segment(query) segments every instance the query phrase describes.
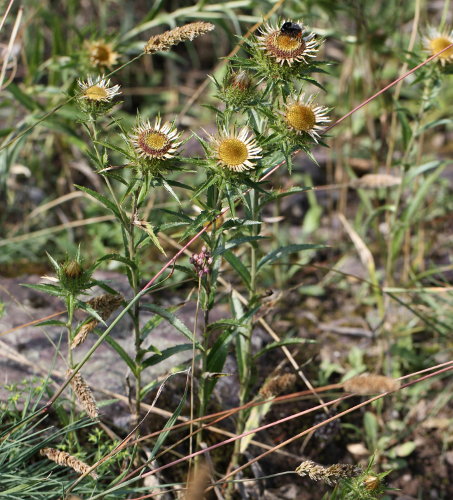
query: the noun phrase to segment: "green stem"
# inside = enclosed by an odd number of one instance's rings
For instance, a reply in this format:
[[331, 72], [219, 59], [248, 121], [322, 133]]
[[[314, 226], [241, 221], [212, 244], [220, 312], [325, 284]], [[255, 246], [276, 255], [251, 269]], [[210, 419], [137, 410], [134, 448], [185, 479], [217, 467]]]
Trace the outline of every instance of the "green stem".
[[[245, 404], [249, 398], [252, 375], [253, 360], [252, 355], [252, 339], [254, 318], [249, 318], [245, 348], [245, 361], [243, 369], [243, 376], [240, 382], [240, 389], [239, 393], [240, 405]], [[249, 305], [253, 304], [256, 298], [257, 290], [257, 274], [258, 248], [255, 242], [252, 242], [250, 252], [250, 276]], [[258, 221], [259, 213], [259, 193], [253, 189], [250, 192], [251, 220]], [[238, 466], [240, 456], [241, 440], [236, 440], [234, 446], [234, 452], [228, 470], [232, 470]], [[247, 415], [246, 411], [239, 412], [236, 427], [236, 434], [238, 435], [243, 433], [246, 425]], [[232, 498], [234, 486], [231, 482], [227, 487], [226, 498], [228, 499]], [[252, 236], [258, 236], [260, 231], [260, 225], [252, 225]]]

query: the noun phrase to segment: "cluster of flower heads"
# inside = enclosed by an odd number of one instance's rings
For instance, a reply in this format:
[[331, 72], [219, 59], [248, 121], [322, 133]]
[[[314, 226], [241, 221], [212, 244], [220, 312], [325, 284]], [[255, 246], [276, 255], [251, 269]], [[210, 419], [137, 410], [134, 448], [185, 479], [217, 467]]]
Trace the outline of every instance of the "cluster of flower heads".
[[[316, 55], [320, 45], [314, 33], [308, 32], [301, 21], [296, 22], [285, 20], [281, 25], [265, 24], [254, 41], [255, 54], [261, 54], [260, 59], [282, 78], [286, 75], [297, 75], [299, 70], [306, 67]], [[257, 161], [262, 158], [263, 152], [251, 130], [245, 127], [237, 131], [236, 128], [228, 129], [224, 127], [215, 135], [208, 134], [209, 144], [208, 150], [210, 157], [220, 170], [237, 174], [255, 168]], [[153, 124], [140, 118], [129, 140], [141, 165], [155, 166], [175, 157], [178, 148], [181, 144], [180, 135], [173, 123], [168, 122], [162, 123], [159, 116]], [[275, 113], [284, 132], [297, 140], [307, 138], [317, 142], [324, 126], [331, 121], [327, 116], [328, 108], [315, 104], [315, 97], [302, 94], [298, 96], [288, 96], [282, 101]], [[98, 109], [105, 111], [114, 97], [119, 94], [119, 85], [110, 86], [110, 80], [102, 76], [96, 78], [88, 77], [86, 81], [79, 81], [79, 100], [86, 110], [93, 113]], [[165, 50], [182, 41], [191, 40], [214, 29], [214, 25], [197, 21], [151, 37], [145, 47], [145, 52], [152, 53]], [[239, 108], [243, 105], [252, 105], [255, 93], [250, 75], [244, 69], [228, 75], [228, 84], [224, 85], [223, 99], [235, 108]], [[85, 43], [91, 64], [98, 68], [109, 68], [118, 62], [119, 55], [114, 49], [112, 44], [101, 39]], [[449, 46], [453, 41], [453, 32], [447, 30], [440, 32], [431, 27], [424, 39], [425, 49], [432, 55]], [[449, 48], [437, 57], [443, 67], [453, 62], [453, 48]]]
[[[280, 28], [266, 24], [257, 38], [256, 45], [270, 61], [282, 66], [305, 65], [315, 56], [319, 45], [313, 33], [307, 33], [302, 24], [285, 21]], [[209, 143], [208, 154], [220, 171], [236, 174], [255, 168], [257, 161], [262, 158], [263, 151], [251, 130], [246, 127], [240, 129], [224, 127], [215, 135], [208, 135]], [[128, 140], [136, 155], [137, 161], [140, 165], [154, 168], [175, 157], [177, 150], [181, 143], [180, 134], [173, 123], [167, 122], [163, 123], [159, 116], [154, 123], [139, 118], [137, 124]], [[327, 108], [315, 105], [313, 96], [307, 98], [303, 95], [297, 98], [289, 99], [276, 114], [283, 118], [286, 127], [297, 136], [305, 135], [316, 141], [324, 124], [328, 122]], [[120, 93], [118, 85], [111, 86], [109, 80], [102, 76], [97, 78], [88, 77], [86, 81], [79, 81], [79, 99], [88, 111], [93, 112], [96, 107], [105, 108], [112, 99]], [[211, 30], [215, 27], [209, 23], [190, 23], [185, 25], [152, 37], [146, 45], [145, 52], [150, 53], [160, 50], [167, 50], [173, 45], [185, 40], [190, 40]], [[107, 68], [115, 64], [119, 56], [113, 49], [113, 45], [101, 40], [86, 43], [91, 63], [99, 68]], [[230, 76], [231, 97], [251, 95], [251, 79], [247, 72], [240, 71]]]
[[199, 254], [193, 254], [190, 259], [190, 262], [194, 267], [197, 274], [200, 278], [209, 273], [210, 272], [210, 268], [213, 262], [213, 259], [211, 255], [206, 246], [203, 246]]

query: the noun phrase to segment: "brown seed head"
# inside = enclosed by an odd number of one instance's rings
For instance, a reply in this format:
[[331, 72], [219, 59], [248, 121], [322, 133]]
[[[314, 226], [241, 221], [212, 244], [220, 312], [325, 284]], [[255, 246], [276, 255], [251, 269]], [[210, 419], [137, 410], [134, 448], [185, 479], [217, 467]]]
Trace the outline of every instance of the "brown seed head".
[[368, 189], [373, 189], [386, 188], [396, 186], [401, 184], [402, 180], [400, 177], [395, 176], [387, 174], [367, 174], [351, 182], [351, 186], [355, 188]]
[[165, 32], [162, 34], [151, 37], [146, 44], [144, 49], [145, 53], [153, 53], [161, 51], [168, 51], [173, 46], [183, 41], [189, 40], [191, 41], [195, 38], [208, 32], [215, 28], [214, 24], [203, 22], [194, 22]]
[[273, 376], [267, 379], [259, 391], [259, 394], [265, 398], [269, 398], [277, 396], [280, 394], [285, 392], [292, 388], [295, 382], [296, 378], [295, 374], [288, 373], [279, 375]]
[[[86, 464], [78, 459], [70, 455], [69, 453], [52, 448], [44, 448], [40, 450], [40, 454], [47, 457], [50, 460], [62, 466], [70, 467], [75, 471], [82, 474], [88, 471], [90, 467]], [[96, 480], [99, 476], [93, 471], [88, 474]]]
[[103, 320], [106, 320], [121, 304], [124, 298], [121, 294], [104, 294], [89, 300], [88, 304], [99, 313]]
[[392, 378], [380, 375], [360, 375], [350, 379], [343, 383], [343, 387], [344, 391], [361, 395], [371, 395], [394, 391], [398, 390], [400, 387], [400, 382]]
[[[86, 382], [80, 374], [81, 373], [76, 373], [74, 377], [71, 380], [70, 384], [77, 399], [82, 407], [86, 412], [90, 418], [94, 420], [99, 417], [99, 411], [95, 400], [90, 388]], [[67, 376], [69, 377], [72, 373], [72, 371], [68, 369]]]
[[186, 494], [184, 498], [186, 500], [201, 500], [205, 498], [204, 491], [209, 484], [209, 466], [205, 462], [201, 462], [196, 468], [194, 472], [189, 479], [188, 486]]
[[308, 475], [313, 481], [322, 481], [330, 485], [336, 484], [340, 479], [354, 477], [358, 475], [362, 472], [361, 468], [357, 466], [348, 464], [336, 464], [329, 466], [322, 466], [310, 460], [301, 463], [294, 472], [302, 476]]
[[86, 339], [89, 333], [93, 331], [95, 329], [99, 322], [95, 319], [91, 319], [86, 323], [82, 325], [72, 341], [71, 345], [71, 349], [73, 349], [85, 342]]

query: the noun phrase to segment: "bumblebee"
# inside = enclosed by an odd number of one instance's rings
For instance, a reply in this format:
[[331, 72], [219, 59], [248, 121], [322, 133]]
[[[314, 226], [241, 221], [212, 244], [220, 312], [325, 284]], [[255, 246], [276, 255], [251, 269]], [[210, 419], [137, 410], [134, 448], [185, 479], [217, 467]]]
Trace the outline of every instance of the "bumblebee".
[[299, 24], [291, 22], [287, 22], [283, 23], [279, 32], [283, 35], [289, 36], [291, 38], [298, 38], [302, 37], [302, 28]]

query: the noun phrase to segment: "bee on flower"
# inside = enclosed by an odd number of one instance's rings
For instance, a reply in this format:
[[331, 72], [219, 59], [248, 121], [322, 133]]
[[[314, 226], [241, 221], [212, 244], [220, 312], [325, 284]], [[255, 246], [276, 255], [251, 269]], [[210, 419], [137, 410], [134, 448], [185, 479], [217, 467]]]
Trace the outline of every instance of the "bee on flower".
[[314, 58], [318, 50], [318, 44], [314, 33], [305, 33], [303, 24], [300, 21], [296, 23], [295, 22], [285, 21], [280, 28], [267, 23], [261, 31], [261, 36], [258, 37], [259, 46], [269, 58], [273, 60], [282, 66], [286, 64], [290, 66], [296, 63], [301, 63], [308, 64], [310, 58]]

